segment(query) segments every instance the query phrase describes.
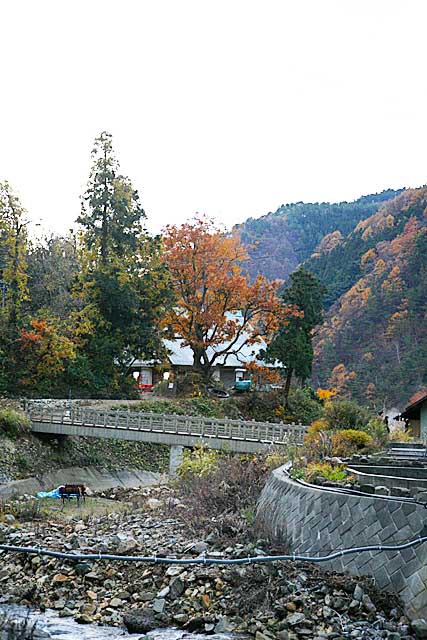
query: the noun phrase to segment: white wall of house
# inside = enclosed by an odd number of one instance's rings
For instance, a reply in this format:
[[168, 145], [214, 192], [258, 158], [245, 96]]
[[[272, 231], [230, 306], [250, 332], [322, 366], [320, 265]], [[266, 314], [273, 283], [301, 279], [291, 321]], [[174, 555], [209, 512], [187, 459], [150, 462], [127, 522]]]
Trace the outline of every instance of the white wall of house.
[[426, 401], [421, 405], [420, 410], [420, 432], [421, 438], [427, 437], [427, 401]]

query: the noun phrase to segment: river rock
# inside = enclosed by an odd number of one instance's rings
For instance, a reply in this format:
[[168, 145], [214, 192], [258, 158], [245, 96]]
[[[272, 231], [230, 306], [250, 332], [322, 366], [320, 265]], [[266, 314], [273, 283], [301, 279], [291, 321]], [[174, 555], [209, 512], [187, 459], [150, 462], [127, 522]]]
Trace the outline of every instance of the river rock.
[[184, 582], [181, 577], [177, 576], [171, 580], [169, 587], [169, 597], [172, 601], [173, 600], [179, 597], [184, 591]]
[[412, 621], [411, 625], [417, 639], [426, 639], [427, 637], [427, 623], [425, 619], [417, 619]]
[[375, 494], [378, 495], [383, 495], [387, 496], [390, 495], [390, 490], [388, 487], [381, 485], [377, 485], [379, 486], [375, 486]]
[[225, 633], [232, 632], [235, 628], [236, 626], [229, 617], [225, 616], [224, 616], [219, 619], [219, 620], [214, 629], [215, 633]]
[[155, 613], [151, 608], [145, 607], [141, 609], [134, 609], [125, 613], [123, 617], [123, 621], [129, 633], [145, 633], [155, 629], [162, 625], [156, 620]]
[[164, 611], [166, 603], [166, 600], [163, 598], [156, 598], [153, 602], [153, 610], [155, 613], [162, 614]]
[[14, 514], [7, 513], [5, 515], [4, 513], [3, 520], [4, 522], [9, 525], [13, 524], [16, 522], [16, 518], [12, 515]]
[[92, 565], [90, 563], [86, 562], [82, 562], [75, 565], [75, 571], [77, 575], [81, 575], [82, 576], [89, 573], [92, 569]]
[[302, 613], [297, 612], [292, 614], [286, 618], [286, 623], [291, 626], [295, 626], [300, 624], [306, 620], [306, 616]]
[[360, 603], [361, 603], [363, 599], [364, 593], [363, 589], [361, 588], [359, 584], [357, 584], [354, 590], [353, 596], [354, 600]]

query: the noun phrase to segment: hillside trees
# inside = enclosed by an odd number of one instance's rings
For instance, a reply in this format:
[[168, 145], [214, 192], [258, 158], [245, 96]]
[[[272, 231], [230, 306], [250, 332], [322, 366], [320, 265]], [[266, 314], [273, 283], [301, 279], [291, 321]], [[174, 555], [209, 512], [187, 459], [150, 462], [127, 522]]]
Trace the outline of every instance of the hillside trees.
[[25, 211], [20, 202], [18, 197], [13, 191], [8, 182], [2, 182], [0, 186], [0, 268], [2, 272], [2, 281], [4, 285], [4, 295], [2, 299], [2, 308], [8, 328], [12, 333], [16, 333], [22, 303], [26, 295], [27, 287], [26, 253], [27, 243], [27, 226], [28, 222]]
[[29, 248], [27, 256], [28, 274], [28, 287], [29, 295], [25, 305], [25, 311], [32, 316], [44, 312], [64, 320], [68, 318], [69, 314], [78, 308], [78, 301], [72, 294], [72, 288], [79, 272], [79, 265], [76, 235], [71, 232], [66, 236], [51, 235], [29, 243]]
[[[320, 385], [336, 385], [338, 377], [343, 383], [340, 395], [351, 397], [375, 407], [382, 407], [384, 403], [403, 404], [413, 392], [427, 382], [427, 337], [426, 326], [427, 272], [426, 267], [427, 229], [426, 224], [427, 188], [408, 190], [394, 200], [387, 203], [372, 217], [359, 225], [340, 248], [345, 247], [349, 266], [355, 256], [356, 238], [363, 242], [361, 275], [354, 284], [330, 309], [315, 341], [316, 356], [315, 375]], [[329, 268], [337, 273], [341, 264], [345, 264], [345, 253], [340, 263], [332, 251], [329, 257]], [[366, 241], [361, 237], [369, 230]]]
[[81, 248], [79, 256], [81, 271], [76, 289], [82, 308], [77, 314], [79, 348], [75, 366], [70, 369], [70, 384], [79, 385], [82, 381], [99, 392], [115, 392], [125, 385], [129, 367], [134, 358], [149, 359], [159, 357], [162, 351], [162, 345], [158, 328], [169, 293], [164, 265], [160, 261], [160, 239], [149, 236], [143, 225], [146, 216], [140, 202], [139, 195], [128, 178], [119, 174], [119, 165], [113, 151], [111, 134], [103, 132], [95, 141], [92, 157], [93, 162], [87, 188], [82, 200], [82, 212], [77, 221], [82, 225]]
[[32, 319], [28, 329], [22, 328], [18, 339], [19, 369], [20, 373], [19, 382], [21, 390], [32, 392], [36, 389], [39, 393], [51, 395], [52, 389], [58, 389], [58, 379], [65, 370], [66, 365], [75, 359], [75, 345], [72, 340], [63, 334], [62, 328], [53, 318], [48, 321]]
[[14, 192], [8, 182], [2, 182], [0, 186], [0, 391], [7, 388], [13, 383], [15, 370], [18, 364], [16, 347], [22, 306], [27, 294], [27, 276], [26, 263], [27, 229], [28, 219], [18, 197]]
[[246, 253], [237, 238], [224, 236], [207, 217], [200, 216], [182, 226], [166, 226], [163, 239], [164, 259], [169, 271], [171, 284], [176, 298], [176, 304], [166, 313], [165, 324], [171, 337], [182, 339], [182, 344], [191, 348], [194, 358], [194, 367], [206, 384], [209, 380], [213, 366], [219, 361], [233, 354], [237, 356], [248, 345], [252, 345], [276, 331], [281, 319], [284, 324], [294, 311], [280, 302], [276, 294], [277, 285], [260, 276], [251, 284], [248, 277], [242, 274], [242, 262], [247, 258]]
[[[336, 289], [343, 293], [347, 288], [340, 288], [341, 282], [338, 278], [322, 278], [322, 272], [325, 267], [323, 258], [333, 246], [339, 247], [341, 237], [347, 235], [355, 226], [360, 221], [375, 213], [383, 203], [398, 195], [401, 191], [386, 190], [380, 193], [364, 196], [353, 202], [327, 203], [309, 203], [299, 202], [280, 206], [277, 211], [255, 219], [250, 218], [242, 224], [234, 227], [233, 231], [240, 239], [248, 253], [250, 259], [243, 266], [253, 280], [259, 273], [271, 279], [281, 279], [286, 280], [293, 271], [313, 254], [319, 258], [319, 264], [315, 259], [314, 264], [318, 270], [310, 265], [306, 267], [332, 288], [328, 296], [333, 297]], [[350, 277], [348, 287], [353, 283]]]
[[283, 303], [300, 311], [300, 315], [295, 315], [289, 319], [287, 323], [281, 326], [266, 350], [265, 356], [270, 361], [278, 360], [286, 366], [285, 404], [287, 404], [293, 373], [303, 382], [311, 375], [313, 357], [312, 338], [314, 328], [322, 322], [322, 304], [325, 288], [313, 274], [301, 267], [290, 276], [289, 283], [282, 292]]

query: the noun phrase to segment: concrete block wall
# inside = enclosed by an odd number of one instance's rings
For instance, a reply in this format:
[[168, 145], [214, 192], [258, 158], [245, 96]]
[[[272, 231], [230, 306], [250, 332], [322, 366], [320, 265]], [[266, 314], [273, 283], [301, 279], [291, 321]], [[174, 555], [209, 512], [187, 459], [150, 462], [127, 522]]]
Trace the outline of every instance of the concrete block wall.
[[[313, 556], [325, 555], [344, 548], [380, 544], [398, 544], [423, 535], [427, 535], [427, 509], [420, 505], [401, 502], [381, 497], [347, 495], [314, 487], [300, 485], [292, 481], [281, 466], [272, 473], [261, 495], [257, 510], [257, 523], [271, 541], [287, 545], [291, 553]], [[401, 597], [410, 618], [427, 617], [427, 542], [401, 551], [369, 552], [346, 556], [321, 565], [326, 568], [355, 575], [371, 575], [380, 589], [397, 593]]]

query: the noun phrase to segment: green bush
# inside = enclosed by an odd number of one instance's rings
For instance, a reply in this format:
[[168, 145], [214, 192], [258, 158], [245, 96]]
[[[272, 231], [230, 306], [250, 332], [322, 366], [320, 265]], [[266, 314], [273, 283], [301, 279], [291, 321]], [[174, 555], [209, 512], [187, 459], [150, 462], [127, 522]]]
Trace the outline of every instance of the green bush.
[[331, 429], [339, 430], [347, 429], [366, 430], [369, 423], [372, 417], [371, 413], [365, 408], [350, 400], [336, 400], [338, 401], [327, 402], [324, 407], [323, 416]]
[[277, 391], [271, 392], [252, 392], [246, 393], [240, 397], [233, 398], [235, 405], [239, 410], [243, 420], [252, 420], [260, 422], [279, 422], [281, 419], [281, 412], [282, 408], [281, 399]]
[[187, 480], [197, 477], [198, 478], [212, 474], [217, 470], [219, 457], [221, 455], [215, 450], [210, 449], [202, 445], [200, 445], [191, 450], [185, 449], [183, 454], [182, 461], [177, 470], [178, 478]]
[[2, 409], [0, 412], [0, 432], [11, 437], [15, 437], [29, 431], [30, 421], [28, 417], [21, 412], [11, 409]]
[[340, 482], [347, 478], [347, 471], [343, 465], [333, 465], [329, 463], [320, 463], [309, 463], [305, 471], [304, 477], [309, 482], [313, 482], [316, 477], [322, 477], [329, 481]]
[[372, 445], [373, 440], [371, 436], [364, 431], [351, 429], [347, 429], [345, 430], [339, 430], [334, 433], [332, 440], [333, 454], [337, 456], [348, 456], [354, 453], [358, 450], [363, 449]]
[[372, 418], [367, 425], [366, 432], [372, 437], [374, 446], [379, 449], [386, 447], [389, 440], [389, 434], [386, 427], [385, 423], [379, 418]]
[[304, 389], [291, 389], [288, 399], [288, 413], [290, 414], [287, 421], [301, 423], [308, 426], [310, 424], [321, 416], [323, 407], [320, 401], [313, 394], [310, 388], [306, 388]]

